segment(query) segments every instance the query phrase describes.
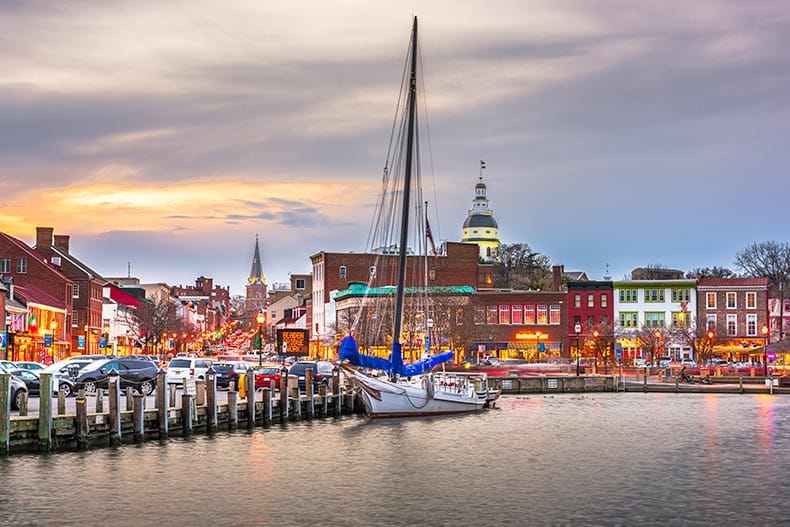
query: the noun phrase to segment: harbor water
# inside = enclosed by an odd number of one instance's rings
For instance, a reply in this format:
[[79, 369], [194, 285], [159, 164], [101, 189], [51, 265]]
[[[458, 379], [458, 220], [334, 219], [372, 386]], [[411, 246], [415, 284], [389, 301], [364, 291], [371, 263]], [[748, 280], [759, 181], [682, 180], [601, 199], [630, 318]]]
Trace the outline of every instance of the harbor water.
[[601, 393], [504, 397], [493, 410], [459, 417], [412, 420], [371, 421], [355, 415], [260, 428], [80, 452], [12, 456], [0, 460], [0, 525], [211, 525], [342, 526], [655, 525], [788, 525], [790, 516], [786, 502], [790, 488], [790, 397], [763, 395]]

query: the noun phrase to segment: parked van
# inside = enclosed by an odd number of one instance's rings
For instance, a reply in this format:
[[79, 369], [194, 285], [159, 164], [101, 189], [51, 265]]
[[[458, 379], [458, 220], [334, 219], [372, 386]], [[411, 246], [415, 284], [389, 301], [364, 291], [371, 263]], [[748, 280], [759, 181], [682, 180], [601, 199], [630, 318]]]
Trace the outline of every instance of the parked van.
[[169, 384], [183, 384], [183, 380], [189, 378], [197, 380], [205, 380], [206, 372], [213, 363], [211, 359], [188, 357], [175, 357], [167, 364], [166, 381]]

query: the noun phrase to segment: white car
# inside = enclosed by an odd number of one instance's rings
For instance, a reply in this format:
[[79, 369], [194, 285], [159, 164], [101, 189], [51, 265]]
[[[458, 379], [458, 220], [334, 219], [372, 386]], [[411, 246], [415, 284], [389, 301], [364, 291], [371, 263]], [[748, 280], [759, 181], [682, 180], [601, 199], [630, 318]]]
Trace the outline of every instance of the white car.
[[167, 364], [166, 381], [169, 384], [183, 384], [184, 379], [205, 380], [206, 372], [213, 363], [211, 359], [198, 358], [192, 357], [175, 357]]
[[693, 359], [685, 358], [681, 360], [681, 366], [690, 367], [688, 368], [693, 368], [698, 367], [696, 363]]

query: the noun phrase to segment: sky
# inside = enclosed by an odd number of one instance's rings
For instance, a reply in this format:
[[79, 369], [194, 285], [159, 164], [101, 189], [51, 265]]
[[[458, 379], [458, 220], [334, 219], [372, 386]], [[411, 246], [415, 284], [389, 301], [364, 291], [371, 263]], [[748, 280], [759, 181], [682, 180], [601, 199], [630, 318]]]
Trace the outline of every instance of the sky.
[[430, 131], [430, 169], [437, 192], [433, 238], [459, 241], [483, 160], [487, 163], [484, 179], [503, 243], [525, 243], [567, 270], [584, 270], [591, 279], [623, 278], [635, 267], [656, 264], [683, 270], [717, 265], [734, 269], [735, 254], [755, 241], [788, 241], [787, 199], [790, 188], [790, 5], [785, 1], [734, 2], [730, 0], [535, 0], [383, 2], [328, 1], [262, 2], [255, 0], [206, 1], [4, 0], [0, 8], [0, 230], [34, 245], [37, 225], [71, 236], [71, 253], [104, 276], [136, 276], [142, 281], [187, 285], [202, 275], [242, 295], [258, 234], [267, 283], [287, 283], [289, 273], [310, 273], [310, 256], [321, 251], [363, 251], [380, 182], [413, 15], [418, 16]]

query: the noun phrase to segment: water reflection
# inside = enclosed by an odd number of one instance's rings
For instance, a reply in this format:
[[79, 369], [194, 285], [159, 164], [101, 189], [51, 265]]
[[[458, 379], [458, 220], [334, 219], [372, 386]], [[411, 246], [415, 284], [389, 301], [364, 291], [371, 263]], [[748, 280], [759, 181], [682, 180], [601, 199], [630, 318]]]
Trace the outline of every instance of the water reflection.
[[709, 525], [720, 524], [777, 525], [784, 520], [780, 498], [787, 492], [785, 453], [790, 446], [790, 399], [783, 397], [680, 394], [586, 394], [503, 398], [495, 410], [469, 416], [407, 421], [400, 420], [373, 422], [353, 416], [276, 426], [263, 430], [229, 432], [80, 453], [63, 453], [46, 456], [22, 455], [0, 460], [4, 492], [0, 495], [1, 525], [82, 525], [99, 522], [117, 525], [370, 525]]

